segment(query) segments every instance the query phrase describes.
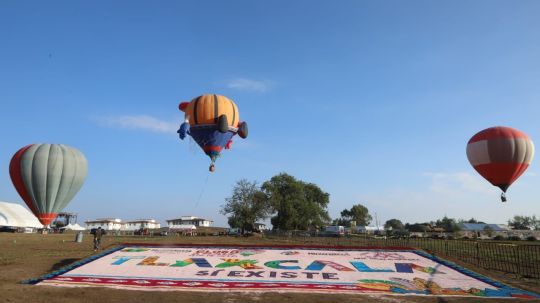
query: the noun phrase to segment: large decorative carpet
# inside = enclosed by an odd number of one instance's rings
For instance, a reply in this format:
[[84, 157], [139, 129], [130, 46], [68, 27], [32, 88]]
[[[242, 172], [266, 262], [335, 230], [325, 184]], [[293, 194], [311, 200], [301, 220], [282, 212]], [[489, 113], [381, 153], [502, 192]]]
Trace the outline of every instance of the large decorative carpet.
[[126, 289], [180, 291], [234, 291], [358, 293], [405, 294], [423, 295], [540, 298], [540, 295], [511, 287], [419, 250], [403, 248], [378, 248], [344, 247], [337, 248], [316, 246], [301, 247], [293, 246], [189, 245], [168, 245], [126, 244], [101, 253], [39, 278], [27, 281], [32, 284], [62, 286], [100, 286]]

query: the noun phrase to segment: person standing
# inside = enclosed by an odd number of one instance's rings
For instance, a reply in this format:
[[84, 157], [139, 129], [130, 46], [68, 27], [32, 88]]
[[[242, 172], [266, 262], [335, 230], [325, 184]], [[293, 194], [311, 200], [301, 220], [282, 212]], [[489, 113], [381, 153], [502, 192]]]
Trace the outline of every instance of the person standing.
[[101, 249], [101, 241], [102, 237], [105, 233], [105, 231], [100, 227], [97, 228], [99, 229], [94, 230], [93, 234], [94, 236], [94, 240], [93, 238], [94, 244], [94, 251]]

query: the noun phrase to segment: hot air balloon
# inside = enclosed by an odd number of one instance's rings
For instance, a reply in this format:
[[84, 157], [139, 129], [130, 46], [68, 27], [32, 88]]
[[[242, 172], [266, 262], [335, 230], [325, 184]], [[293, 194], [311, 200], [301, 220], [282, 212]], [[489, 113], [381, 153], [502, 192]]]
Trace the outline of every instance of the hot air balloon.
[[210, 158], [211, 162], [209, 169], [212, 173], [215, 169], [214, 163], [223, 149], [230, 149], [232, 142], [232, 138], [237, 134], [244, 139], [248, 136], [248, 131], [247, 122], [241, 122], [237, 105], [231, 100], [224, 96], [213, 94], [208, 94], [197, 97], [190, 102], [180, 102], [179, 109], [185, 113], [185, 121], [181, 125], [178, 131], [180, 139], [184, 139], [188, 133]]
[[44, 226], [49, 225], [61, 210], [66, 207], [82, 186], [87, 174], [87, 161], [83, 154], [77, 149], [62, 144], [32, 144], [22, 148], [12, 157], [9, 168], [11, 179], [18, 193], [34, 214]]
[[469, 161], [476, 171], [493, 185], [500, 188], [502, 191], [501, 198], [502, 202], [506, 202], [506, 198], [505, 194], [510, 185], [522, 175], [529, 166], [533, 159], [534, 155], [534, 145], [530, 138], [524, 133], [516, 129], [500, 126], [488, 128], [477, 133], [468, 141], [466, 152]]

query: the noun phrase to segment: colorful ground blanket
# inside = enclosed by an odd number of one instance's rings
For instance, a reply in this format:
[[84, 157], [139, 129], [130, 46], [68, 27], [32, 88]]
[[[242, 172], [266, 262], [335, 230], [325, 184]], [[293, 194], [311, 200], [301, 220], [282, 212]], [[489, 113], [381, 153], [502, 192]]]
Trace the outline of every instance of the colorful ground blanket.
[[104, 252], [37, 279], [26, 281], [32, 284], [62, 286], [102, 286], [118, 288], [148, 290], [223, 291], [254, 291], [348, 293], [412, 294], [417, 295], [500, 297], [540, 298], [538, 294], [510, 287], [468, 270], [455, 264], [418, 250], [399, 248], [369, 248], [355, 247], [337, 248], [312, 246], [308, 247], [281, 246], [172, 245], [126, 244]]

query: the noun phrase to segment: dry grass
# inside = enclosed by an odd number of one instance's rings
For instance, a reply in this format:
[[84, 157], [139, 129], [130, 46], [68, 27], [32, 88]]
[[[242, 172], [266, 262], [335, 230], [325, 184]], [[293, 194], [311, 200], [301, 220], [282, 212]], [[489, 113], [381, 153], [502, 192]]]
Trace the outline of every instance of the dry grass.
[[[202, 302], [206, 303], [217, 302], [307, 302], [311, 303], [326, 302], [361, 302], [365, 303], [378, 302], [462, 302], [467, 303], [483, 301], [488, 302], [540, 302], [540, 300], [466, 298], [403, 296], [385, 296], [361, 294], [357, 295], [288, 293], [248, 293], [184, 292], [177, 291], [163, 292], [120, 290], [96, 287], [88, 288], [71, 288], [24, 285], [19, 282], [31, 278], [35, 278], [93, 254], [90, 235], [85, 235], [83, 243], [74, 243], [75, 234], [16, 234], [0, 233], [0, 302], [32, 303], [69, 302], [146, 302]], [[117, 237], [107, 236], [103, 242], [104, 248], [112, 247], [120, 243], [132, 242], [145, 243], [235, 244], [296, 244], [293, 242], [285, 240], [271, 240], [259, 238], [205, 237]], [[538, 284], [521, 282], [505, 276], [495, 276], [495, 278], [514, 286], [521, 286], [531, 290], [540, 291]], [[481, 273], [493, 277], [493, 273], [477, 270]]]

